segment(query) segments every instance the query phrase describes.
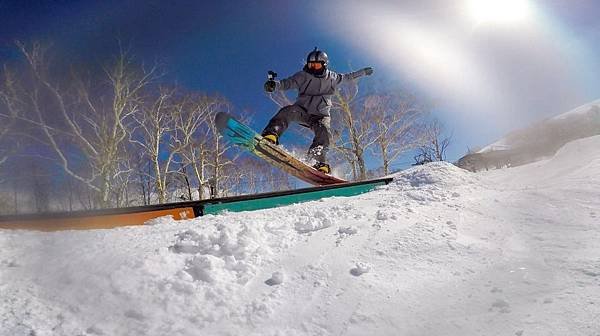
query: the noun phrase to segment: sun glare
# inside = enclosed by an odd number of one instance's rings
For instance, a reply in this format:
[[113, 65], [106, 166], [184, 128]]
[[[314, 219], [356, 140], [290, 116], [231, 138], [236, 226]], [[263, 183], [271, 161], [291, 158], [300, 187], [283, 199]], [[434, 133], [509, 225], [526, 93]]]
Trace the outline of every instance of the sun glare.
[[524, 22], [531, 16], [531, 7], [528, 0], [467, 0], [467, 10], [469, 15], [476, 24], [506, 24]]

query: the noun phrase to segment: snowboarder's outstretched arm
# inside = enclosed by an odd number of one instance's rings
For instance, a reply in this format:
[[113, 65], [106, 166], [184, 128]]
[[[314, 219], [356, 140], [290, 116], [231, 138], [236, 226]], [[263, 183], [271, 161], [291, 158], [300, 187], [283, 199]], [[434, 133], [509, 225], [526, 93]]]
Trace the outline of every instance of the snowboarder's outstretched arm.
[[265, 90], [268, 92], [280, 91], [284, 91], [292, 89], [299, 89], [301, 83], [304, 81], [302, 72], [298, 72], [291, 76], [280, 81], [274, 80], [270, 80], [265, 83]]
[[338, 84], [365, 76], [370, 76], [373, 72], [373, 68], [371, 67], [367, 67], [360, 70], [345, 74], [338, 74], [337, 83]]

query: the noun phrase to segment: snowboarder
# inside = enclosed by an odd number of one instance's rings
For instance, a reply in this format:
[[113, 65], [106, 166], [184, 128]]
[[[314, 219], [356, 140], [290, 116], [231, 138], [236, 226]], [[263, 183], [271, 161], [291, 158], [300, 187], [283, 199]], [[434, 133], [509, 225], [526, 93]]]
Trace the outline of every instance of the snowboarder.
[[330, 121], [331, 97], [335, 92], [337, 86], [346, 81], [353, 80], [363, 76], [367, 76], [373, 74], [373, 68], [369, 67], [353, 72], [345, 74], [339, 74], [328, 69], [328, 55], [323, 51], [316, 48], [308, 54], [304, 68], [290, 77], [279, 81], [271, 77], [264, 85], [265, 91], [270, 92], [298, 89], [298, 96], [294, 104], [281, 108], [278, 112], [270, 121], [263, 131], [262, 136], [269, 141], [275, 144], [279, 144], [279, 138], [286, 130], [290, 122], [296, 122], [312, 130], [315, 136], [308, 152], [309, 158], [316, 159], [316, 164], [312, 167], [330, 175], [331, 168], [326, 162], [326, 155], [330, 142]]

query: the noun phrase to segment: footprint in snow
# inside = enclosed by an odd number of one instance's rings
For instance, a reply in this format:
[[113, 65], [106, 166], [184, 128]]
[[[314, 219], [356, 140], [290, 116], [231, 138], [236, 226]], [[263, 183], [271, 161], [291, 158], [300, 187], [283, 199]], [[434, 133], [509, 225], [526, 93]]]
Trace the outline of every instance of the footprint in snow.
[[355, 268], [350, 269], [350, 273], [355, 276], [359, 276], [370, 271], [370, 266], [364, 263], [363, 263], [360, 262], [355, 265]]
[[509, 303], [501, 299], [496, 299], [492, 304], [489, 310], [491, 311], [495, 309], [498, 309], [500, 313], [509, 313], [510, 311], [510, 307]]
[[284, 277], [283, 273], [281, 272], [274, 272], [271, 277], [265, 281], [265, 284], [272, 286], [278, 285], [282, 283], [283, 283]]

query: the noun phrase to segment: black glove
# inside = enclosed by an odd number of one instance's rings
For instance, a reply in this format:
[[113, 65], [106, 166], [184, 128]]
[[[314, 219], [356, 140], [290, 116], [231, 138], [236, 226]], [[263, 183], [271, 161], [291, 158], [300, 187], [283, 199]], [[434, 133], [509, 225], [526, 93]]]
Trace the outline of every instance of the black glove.
[[276, 88], [276, 82], [273, 80], [269, 80], [265, 82], [264, 86], [264, 90], [267, 92], [274, 92]]
[[373, 74], [373, 68], [371, 67], [367, 67], [363, 69], [363, 70], [365, 74], [365, 75], [369, 76]]

